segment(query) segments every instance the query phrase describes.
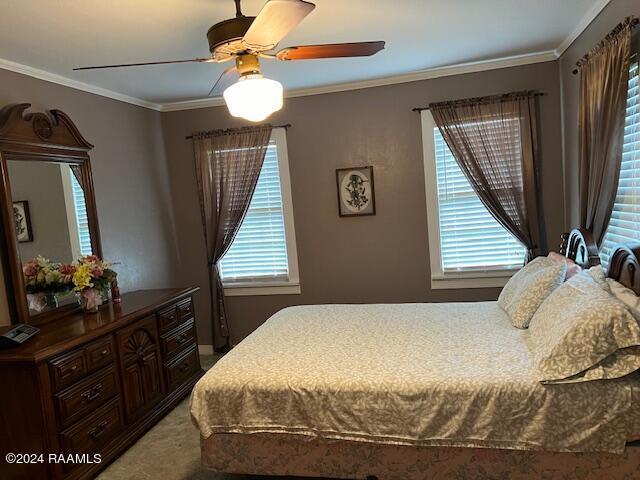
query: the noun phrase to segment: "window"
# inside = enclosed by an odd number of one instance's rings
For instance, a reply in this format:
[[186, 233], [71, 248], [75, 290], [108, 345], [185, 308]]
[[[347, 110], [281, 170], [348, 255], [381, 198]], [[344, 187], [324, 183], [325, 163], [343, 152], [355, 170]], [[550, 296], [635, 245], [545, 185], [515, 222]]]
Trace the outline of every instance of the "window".
[[279, 128], [273, 130], [261, 172], [247, 213], [231, 247], [220, 262], [220, 272], [227, 295], [238, 295], [283, 294], [300, 293], [294, 226], [286, 142], [286, 129]]
[[610, 222], [605, 235], [600, 255], [604, 267], [608, 266], [613, 246], [618, 243], [640, 242], [640, 101], [639, 68], [637, 60], [632, 65], [630, 70], [622, 160], [618, 189]]
[[84, 191], [73, 173], [69, 169], [71, 176], [72, 193], [79, 244], [80, 256], [92, 255], [91, 237], [89, 228], [87, 211], [85, 201]]
[[[522, 266], [526, 251], [525, 247], [497, 222], [481, 201], [464, 175], [434, 122], [430, 112], [423, 111], [422, 116], [430, 257], [431, 267], [432, 288], [475, 288], [495, 286], [503, 286], [514, 271]], [[514, 140], [519, 142], [519, 120], [513, 118]], [[514, 142], [513, 148], [519, 151], [520, 146]]]
[[61, 170], [62, 182], [67, 212], [67, 220], [69, 231], [71, 248], [73, 259], [92, 254], [91, 238], [88, 221], [84, 192], [69, 166], [65, 164], [60, 165]]

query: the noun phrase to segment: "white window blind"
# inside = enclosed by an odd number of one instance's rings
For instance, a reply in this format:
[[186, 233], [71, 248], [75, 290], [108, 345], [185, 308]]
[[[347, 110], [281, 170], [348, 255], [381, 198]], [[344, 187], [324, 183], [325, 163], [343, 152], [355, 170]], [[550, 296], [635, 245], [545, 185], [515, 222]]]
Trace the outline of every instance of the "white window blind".
[[611, 219], [606, 233], [600, 255], [604, 267], [608, 266], [613, 246], [620, 243], [640, 242], [640, 99], [639, 70], [638, 63], [636, 62], [631, 65], [629, 83], [622, 159], [620, 175], [617, 193]]
[[79, 239], [80, 253], [82, 255], [92, 255], [91, 237], [89, 228], [87, 211], [86, 206], [84, 192], [72, 171], [69, 168], [69, 173], [71, 178], [72, 194], [78, 235]]
[[[435, 127], [434, 136], [440, 232], [441, 265], [444, 272], [471, 270], [485, 270], [517, 268], [522, 266], [525, 254], [525, 247], [496, 221], [483, 204], [462, 172], [439, 130]], [[518, 119], [514, 119], [513, 151], [520, 152]]]
[[276, 141], [272, 139], [269, 144], [263, 165], [250, 206], [240, 229], [232, 245], [220, 262], [221, 278], [226, 282], [287, 281], [289, 277], [289, 269], [283, 209], [283, 201], [278, 157]]

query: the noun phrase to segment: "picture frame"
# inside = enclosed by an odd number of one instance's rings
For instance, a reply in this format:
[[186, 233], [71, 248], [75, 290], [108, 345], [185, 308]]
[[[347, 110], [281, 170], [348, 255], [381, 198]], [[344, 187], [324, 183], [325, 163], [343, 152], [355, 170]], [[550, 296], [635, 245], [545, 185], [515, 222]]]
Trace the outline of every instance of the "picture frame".
[[375, 190], [373, 166], [359, 166], [361, 167], [342, 168], [336, 170], [336, 178], [338, 201], [338, 212], [340, 217], [348, 217], [374, 215], [376, 214], [375, 199]]
[[33, 242], [34, 239], [29, 207], [29, 201], [15, 201], [13, 204], [13, 209], [15, 229], [18, 242], [21, 243]]

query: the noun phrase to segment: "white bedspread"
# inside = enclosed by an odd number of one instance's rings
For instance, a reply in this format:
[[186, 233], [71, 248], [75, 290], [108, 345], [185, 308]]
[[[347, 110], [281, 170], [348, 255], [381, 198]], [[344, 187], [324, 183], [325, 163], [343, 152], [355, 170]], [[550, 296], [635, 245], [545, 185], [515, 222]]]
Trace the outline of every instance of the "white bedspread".
[[534, 379], [530, 354], [524, 339], [528, 332], [514, 328], [496, 302], [470, 303], [375, 305], [328, 305], [293, 307], [280, 311], [225, 356], [195, 386], [191, 400], [191, 416], [205, 438], [216, 433], [284, 433], [338, 439], [392, 444], [484, 447], [565, 451], [622, 451], [626, 440], [640, 434], [640, 406], [631, 402], [640, 385], [638, 372], [623, 379], [559, 385], [542, 385]]

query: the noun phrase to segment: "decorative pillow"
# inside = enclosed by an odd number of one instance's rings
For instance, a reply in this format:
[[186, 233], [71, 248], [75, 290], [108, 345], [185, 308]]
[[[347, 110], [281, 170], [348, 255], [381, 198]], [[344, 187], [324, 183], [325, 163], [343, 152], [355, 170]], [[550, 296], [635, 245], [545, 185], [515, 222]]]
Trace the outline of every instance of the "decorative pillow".
[[549, 296], [534, 315], [529, 332], [529, 338], [538, 380], [547, 383], [568, 383], [599, 379], [616, 378], [626, 375], [640, 368], [640, 326], [622, 302], [600, 287], [588, 273], [583, 272], [565, 283]]
[[637, 320], [640, 322], [640, 296], [636, 295], [634, 291], [626, 287], [615, 280], [608, 278], [605, 280], [610, 288], [611, 294], [626, 305]]
[[601, 265], [597, 265], [586, 270], [585, 271], [598, 285], [606, 291], [609, 292], [611, 291], [610, 286], [608, 285], [606, 273]]
[[574, 262], [573, 260], [558, 253], [553, 251], [548, 254], [547, 258], [557, 262], [563, 262], [567, 264], [567, 270], [565, 278], [565, 281], [568, 280], [582, 271], [582, 267]]
[[567, 268], [566, 262], [556, 262], [546, 257], [538, 257], [530, 262], [521, 269], [507, 282], [498, 299], [498, 304], [508, 315], [513, 325], [518, 328], [527, 328], [531, 319], [540, 305], [564, 280]]

